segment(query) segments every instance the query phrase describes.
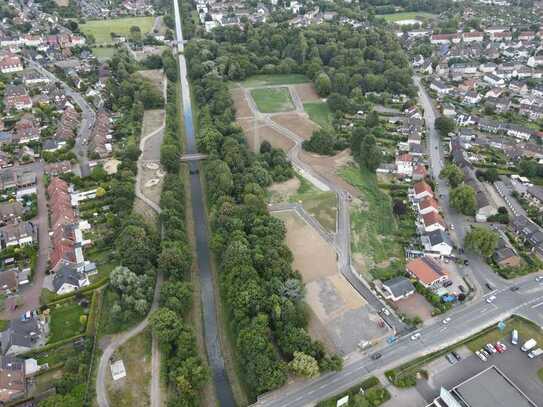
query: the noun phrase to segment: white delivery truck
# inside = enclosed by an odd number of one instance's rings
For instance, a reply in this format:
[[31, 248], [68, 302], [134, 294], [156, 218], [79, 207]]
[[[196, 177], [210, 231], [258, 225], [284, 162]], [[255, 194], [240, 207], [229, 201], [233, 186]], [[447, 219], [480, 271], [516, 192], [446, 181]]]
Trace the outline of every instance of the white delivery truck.
[[543, 355], [543, 349], [539, 348], [536, 349], [528, 353], [528, 357], [532, 359], [541, 355], [542, 353]]
[[532, 349], [537, 345], [537, 342], [532, 338], [527, 341], [522, 345], [521, 350], [524, 352], [530, 351]]
[[518, 341], [518, 332], [516, 329], [512, 331], [511, 343], [514, 345], [517, 345]]

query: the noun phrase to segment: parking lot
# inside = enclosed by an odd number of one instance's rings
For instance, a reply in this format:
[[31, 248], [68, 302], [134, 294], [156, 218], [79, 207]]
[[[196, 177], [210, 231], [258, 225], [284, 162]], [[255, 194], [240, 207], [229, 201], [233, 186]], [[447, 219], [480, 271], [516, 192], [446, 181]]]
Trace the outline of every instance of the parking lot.
[[523, 341], [519, 339], [519, 344], [515, 346], [508, 340], [504, 342], [508, 348], [504, 353], [493, 354], [485, 363], [465, 347], [456, 350], [463, 358], [452, 366], [443, 356], [426, 366], [429, 374], [429, 381], [418, 381], [417, 389], [423, 398], [429, 402], [439, 396], [440, 386], [450, 389], [490, 366], [494, 365], [506, 375], [533, 401], [539, 404], [543, 399], [543, 384], [538, 377], [538, 370], [543, 368], [543, 357], [532, 359], [528, 358], [527, 354], [520, 350]]

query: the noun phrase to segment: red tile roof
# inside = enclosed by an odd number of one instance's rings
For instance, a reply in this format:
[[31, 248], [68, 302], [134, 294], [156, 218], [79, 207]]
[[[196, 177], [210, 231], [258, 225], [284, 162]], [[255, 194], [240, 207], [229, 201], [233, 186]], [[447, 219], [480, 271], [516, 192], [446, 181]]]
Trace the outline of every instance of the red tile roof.
[[407, 269], [409, 273], [413, 275], [421, 282], [426, 285], [431, 285], [444, 276], [447, 276], [447, 272], [434, 260], [429, 257], [422, 257], [411, 261], [407, 265]]

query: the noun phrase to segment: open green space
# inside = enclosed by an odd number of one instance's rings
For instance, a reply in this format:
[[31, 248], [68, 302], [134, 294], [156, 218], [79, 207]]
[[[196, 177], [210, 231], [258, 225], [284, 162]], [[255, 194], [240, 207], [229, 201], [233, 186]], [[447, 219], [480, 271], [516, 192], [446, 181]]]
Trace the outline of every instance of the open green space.
[[336, 231], [337, 207], [337, 198], [335, 193], [331, 191], [325, 192], [319, 190], [311, 185], [308, 181], [301, 177], [299, 177], [301, 183], [296, 194], [289, 198], [290, 202], [294, 202], [301, 203], [305, 210], [317, 219], [322, 226], [327, 230], [333, 233]]
[[400, 13], [386, 14], [376, 15], [376, 17], [385, 19], [386, 21], [393, 22], [404, 20], [416, 19], [416, 17], [425, 18], [434, 18], [435, 16], [434, 14], [423, 12], [398, 12]]
[[353, 406], [353, 407], [360, 406], [376, 407], [379, 406], [390, 399], [390, 393], [386, 389], [382, 387], [378, 379], [372, 376], [359, 384], [338, 395], [323, 401], [317, 404], [317, 407], [336, 407], [338, 400], [346, 396], [349, 396], [349, 402], [345, 405], [346, 407]]
[[91, 48], [92, 52], [96, 58], [100, 61], [104, 61], [109, 59], [112, 58], [116, 50], [114, 47], [95, 47]]
[[539, 371], [538, 369], [538, 376], [541, 382], [543, 383], [543, 369], [542, 367]]
[[310, 82], [309, 78], [302, 74], [271, 74], [269, 75], [255, 75], [248, 78], [243, 81], [242, 84], [245, 87], [273, 86], [280, 85], [288, 85], [306, 83]]
[[387, 193], [379, 188], [376, 175], [356, 166], [351, 165], [345, 167], [339, 172], [340, 176], [360, 191], [360, 203], [354, 202], [351, 211], [352, 254], [363, 255], [366, 266], [370, 267], [393, 258], [403, 258], [402, 245], [398, 238], [398, 223], [393, 215], [391, 199]]
[[100, 20], [90, 20], [80, 25], [80, 29], [85, 34], [94, 36], [96, 44], [111, 44], [112, 42], [111, 33], [113, 33], [125, 36], [129, 36], [131, 26], [137, 26], [141, 29], [142, 36], [147, 33], [152, 29], [154, 23], [155, 17], [151, 16], [145, 17], [133, 17], [116, 19]]
[[303, 104], [305, 112], [309, 115], [310, 120], [316, 123], [323, 128], [328, 128], [332, 127], [333, 114], [329, 108], [327, 103], [323, 102], [307, 102]]
[[80, 320], [80, 316], [84, 314], [83, 308], [78, 304], [74, 302], [69, 302], [52, 307], [50, 311], [50, 330], [49, 343], [54, 343], [58, 341], [72, 337], [83, 332], [84, 328]]
[[294, 110], [294, 106], [288, 88], [284, 87], [279, 87], [277, 88], [263, 88], [251, 90], [251, 94], [259, 110], [264, 113], [273, 113]]

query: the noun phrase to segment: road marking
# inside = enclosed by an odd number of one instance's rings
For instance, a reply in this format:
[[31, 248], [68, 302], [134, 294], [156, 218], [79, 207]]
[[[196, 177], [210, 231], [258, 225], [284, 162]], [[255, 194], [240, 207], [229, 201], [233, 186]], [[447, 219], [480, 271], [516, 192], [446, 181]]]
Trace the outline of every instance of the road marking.
[[530, 307], [532, 308], [536, 308], [542, 305], [543, 305], [543, 302], [539, 302], [541, 303], [536, 304]]
[[448, 329], [446, 328], [448, 327], [443, 327], [445, 328], [440, 329], [440, 332], [442, 332]]

